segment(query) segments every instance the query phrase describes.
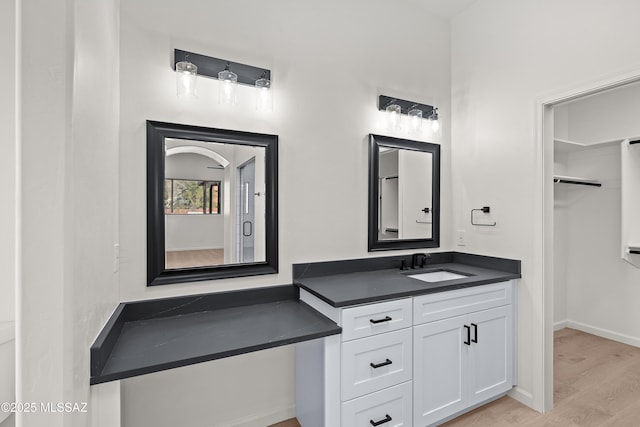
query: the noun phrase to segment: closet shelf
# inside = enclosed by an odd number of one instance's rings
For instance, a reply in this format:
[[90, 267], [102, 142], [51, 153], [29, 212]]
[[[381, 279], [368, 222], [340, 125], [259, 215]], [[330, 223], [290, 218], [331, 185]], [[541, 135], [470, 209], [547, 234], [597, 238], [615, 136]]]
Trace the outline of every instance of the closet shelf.
[[565, 184], [569, 184], [601, 187], [602, 183], [596, 180], [586, 179], [587, 178], [574, 177], [566, 176], [554, 175], [554, 183], [561, 184], [559, 183]]
[[603, 147], [619, 145], [625, 139], [619, 139], [588, 144], [578, 142], [564, 139], [554, 138], [554, 148], [560, 151], [565, 152], [597, 148], [603, 148]]

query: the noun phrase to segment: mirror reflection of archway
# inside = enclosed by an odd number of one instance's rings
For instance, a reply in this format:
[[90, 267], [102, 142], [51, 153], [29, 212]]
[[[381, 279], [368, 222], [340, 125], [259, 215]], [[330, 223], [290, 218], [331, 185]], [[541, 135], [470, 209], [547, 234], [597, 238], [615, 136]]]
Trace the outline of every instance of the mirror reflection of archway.
[[224, 237], [225, 219], [224, 210], [228, 209], [223, 202], [223, 189], [226, 178], [225, 168], [231, 163], [223, 152], [225, 147], [214, 147], [221, 144], [207, 144], [196, 141], [185, 141], [168, 139], [165, 143], [165, 186], [164, 197], [165, 219], [165, 256], [166, 268], [188, 268], [209, 265], [222, 265], [225, 261], [225, 252]]

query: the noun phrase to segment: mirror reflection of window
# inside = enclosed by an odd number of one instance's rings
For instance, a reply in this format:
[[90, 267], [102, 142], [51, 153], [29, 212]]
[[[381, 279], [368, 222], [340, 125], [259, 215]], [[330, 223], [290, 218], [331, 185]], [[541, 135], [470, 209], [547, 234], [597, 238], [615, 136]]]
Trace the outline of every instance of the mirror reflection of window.
[[220, 181], [207, 181], [167, 178], [165, 181], [165, 192], [164, 203], [166, 215], [187, 214], [220, 214]]

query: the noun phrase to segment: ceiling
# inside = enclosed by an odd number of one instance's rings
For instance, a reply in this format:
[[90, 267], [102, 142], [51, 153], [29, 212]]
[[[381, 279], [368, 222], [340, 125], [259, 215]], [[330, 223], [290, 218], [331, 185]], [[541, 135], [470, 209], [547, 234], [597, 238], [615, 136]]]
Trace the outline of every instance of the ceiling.
[[451, 18], [459, 13], [478, 0], [407, 0], [408, 2], [426, 9], [436, 15], [443, 17]]

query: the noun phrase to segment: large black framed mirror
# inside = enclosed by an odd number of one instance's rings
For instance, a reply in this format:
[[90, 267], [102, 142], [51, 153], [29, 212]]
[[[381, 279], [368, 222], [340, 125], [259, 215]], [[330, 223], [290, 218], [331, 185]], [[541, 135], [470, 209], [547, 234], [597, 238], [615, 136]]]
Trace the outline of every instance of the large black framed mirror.
[[278, 238], [277, 185], [278, 168], [277, 135], [272, 135], [153, 121], [147, 121], [147, 286], [246, 276], [278, 273]]
[[369, 139], [369, 196], [368, 219], [368, 251], [374, 251], [439, 247], [440, 233], [440, 146], [436, 144], [370, 134]]

